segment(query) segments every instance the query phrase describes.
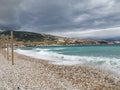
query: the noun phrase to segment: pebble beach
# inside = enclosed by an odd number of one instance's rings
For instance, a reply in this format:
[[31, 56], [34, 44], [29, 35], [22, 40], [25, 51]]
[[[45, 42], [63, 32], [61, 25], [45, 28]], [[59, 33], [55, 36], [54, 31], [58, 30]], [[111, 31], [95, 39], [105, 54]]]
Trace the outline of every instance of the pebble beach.
[[48, 62], [43, 60], [37, 59], [30, 57], [22, 55], [15, 53], [15, 64], [13, 65], [11, 65], [11, 60], [6, 60], [0, 53], [0, 90], [120, 90], [120, 78], [113, 75], [109, 73], [105, 72], [102, 71], [93, 67], [76, 65], [72, 66], [56, 65], [51, 64]]

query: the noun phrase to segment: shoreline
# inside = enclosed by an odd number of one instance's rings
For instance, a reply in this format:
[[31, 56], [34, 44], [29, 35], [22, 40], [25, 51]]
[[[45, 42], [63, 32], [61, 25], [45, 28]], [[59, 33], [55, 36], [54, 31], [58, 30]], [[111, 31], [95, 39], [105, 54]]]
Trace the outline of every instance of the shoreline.
[[[24, 59], [27, 58], [25, 59], [29, 58], [35, 60], [35, 62], [42, 63], [44, 62], [48, 64], [49, 65], [51, 65], [61, 67], [74, 67], [78, 66], [76, 67], [90, 68], [101, 72], [107, 74], [111, 75], [116, 78], [119, 78], [120, 80], [120, 75], [117, 73], [108, 69], [103, 69], [103, 66], [101, 69], [100, 66], [94, 66], [86, 64], [81, 64], [71, 65], [67, 65], [57, 64], [51, 63], [51, 61], [38, 58], [37, 58], [30, 56], [25, 55], [15, 52], [13, 52], [17, 55], [22, 57], [19, 58], [24, 57]], [[32, 60], [27, 60], [30, 61]]]
[[[19, 87], [21, 89], [15, 89], [18, 90], [28, 90], [26, 89], [33, 90], [40, 90], [38, 89], [45, 90], [119, 90], [120, 86], [120, 79], [116, 78], [113, 76], [109, 74], [96, 69], [91, 67], [76, 65], [72, 66], [56, 65], [51, 64], [46, 61], [39, 59], [37, 59], [27, 56], [16, 53], [15, 54], [15, 65], [12, 66], [10, 61], [5, 60], [6, 63], [5, 64], [6, 65], [8, 64], [9, 68], [5, 67], [4, 67], [4, 63], [3, 66], [5, 71], [13, 72], [14, 72], [15, 75], [16, 73], [18, 74], [14, 77], [16, 78], [18, 79], [18, 81], [17, 85], [13, 85], [13, 84], [17, 84], [16, 83], [12, 83], [12, 85], [11, 88], [17, 88]], [[9, 75], [10, 73], [7, 72], [8, 74], [5, 79], [5, 81], [3, 82], [9, 83], [8, 82], [9, 80], [13, 82], [14, 81], [15, 81], [14, 78], [10, 78]], [[1, 79], [6, 76], [0, 76], [0, 80]], [[7, 86], [8, 87], [10, 87], [10, 84], [7, 84]], [[7, 90], [12, 90], [14, 89], [5, 89]], [[7, 77], [7, 82], [6, 81], [6, 79]], [[2, 86], [5, 88], [4, 85]], [[24, 88], [26, 87], [27, 89]], [[5, 72], [1, 72], [3, 73]], [[3, 75], [5, 74], [1, 74]]]
[[[31, 55], [27, 55], [26, 53], [26, 55], [18, 52], [17, 51], [14, 53], [20, 54], [24, 56], [30, 57], [34, 59], [42, 60], [44, 62], [45, 61], [49, 63], [50, 64], [56, 65], [60, 66], [58, 65], [63, 66], [77, 66], [75, 65], [80, 66], [82, 66], [80, 65], [87, 67], [96, 68], [98, 70], [102, 71], [102, 72], [110, 74], [118, 78], [120, 78], [120, 73], [117, 72], [117, 71], [105, 66], [102, 67], [98, 65], [90, 64], [89, 66], [89, 63], [85, 64], [79, 64], [81, 63], [77, 64], [63, 64], [65, 63], [61, 64], [60, 64], [56, 62], [55, 61], [54, 59], [50, 59], [46, 58], [36, 57]], [[56, 47], [57, 47], [57, 46], [56, 45]]]
[[27, 45], [19, 45], [21, 46], [17, 45], [13, 45], [16, 47], [60, 47], [58, 46], [62, 47], [60, 46], [67, 46], [65, 47], [69, 46], [67, 47], [74, 46], [113, 46], [114, 45], [119, 46], [120, 44], [87, 44], [83, 45], [85, 44], [80, 45], [79, 43], [79, 45], [75, 44], [76, 45], [29, 45], [31, 46]]

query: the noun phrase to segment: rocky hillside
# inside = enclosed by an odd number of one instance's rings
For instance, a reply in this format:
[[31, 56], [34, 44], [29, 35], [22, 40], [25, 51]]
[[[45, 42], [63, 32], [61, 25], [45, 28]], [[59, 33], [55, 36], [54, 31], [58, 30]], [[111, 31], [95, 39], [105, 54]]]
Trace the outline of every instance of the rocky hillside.
[[[23, 46], [21, 45], [31, 46], [46, 45], [89, 45], [104, 44], [114, 44], [114, 42], [110, 42], [101, 40], [97, 41], [98, 40], [86, 40], [82, 39], [68, 38], [55, 36], [44, 34], [35, 33], [31, 32], [19, 31], [14, 31], [14, 35], [15, 45]], [[4, 33], [4, 36], [9, 35], [10, 37], [10, 31], [0, 31], [0, 35], [3, 35]]]

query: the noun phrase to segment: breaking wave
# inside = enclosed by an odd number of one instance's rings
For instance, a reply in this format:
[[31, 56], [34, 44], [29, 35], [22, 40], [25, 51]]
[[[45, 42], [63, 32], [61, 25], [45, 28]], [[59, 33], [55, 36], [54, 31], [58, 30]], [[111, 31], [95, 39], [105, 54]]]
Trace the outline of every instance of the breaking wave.
[[120, 73], [119, 70], [120, 72], [120, 59], [118, 58], [101, 57], [89, 56], [80, 56], [68, 55], [60, 54], [56, 52], [50, 51], [50, 49], [45, 49], [35, 48], [37, 49], [29, 50], [16, 49], [15, 52], [28, 56], [30, 56], [36, 58], [45, 60], [49, 61], [49, 63], [60, 65], [73, 65], [80, 64], [85, 65], [83, 64], [87, 65], [85, 64], [97, 66], [106, 69], [104, 68], [111, 70], [116, 71], [114, 72]]

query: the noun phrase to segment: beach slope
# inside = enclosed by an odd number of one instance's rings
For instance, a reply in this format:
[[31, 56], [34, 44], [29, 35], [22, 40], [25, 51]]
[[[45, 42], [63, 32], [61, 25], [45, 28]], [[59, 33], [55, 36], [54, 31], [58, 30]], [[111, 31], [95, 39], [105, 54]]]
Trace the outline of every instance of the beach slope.
[[11, 65], [11, 61], [10, 60], [6, 60], [1, 54], [0, 57], [0, 90], [120, 90], [120, 79], [113, 76], [109, 74], [96, 69], [91, 67], [83, 66], [66, 66], [49, 64], [47, 61], [42, 60], [29, 57], [15, 53], [15, 65]]

